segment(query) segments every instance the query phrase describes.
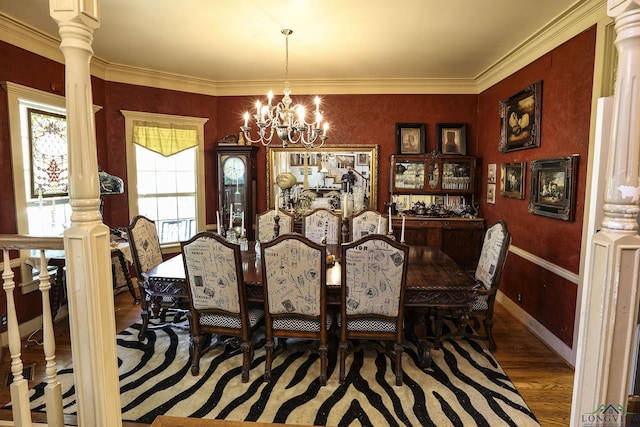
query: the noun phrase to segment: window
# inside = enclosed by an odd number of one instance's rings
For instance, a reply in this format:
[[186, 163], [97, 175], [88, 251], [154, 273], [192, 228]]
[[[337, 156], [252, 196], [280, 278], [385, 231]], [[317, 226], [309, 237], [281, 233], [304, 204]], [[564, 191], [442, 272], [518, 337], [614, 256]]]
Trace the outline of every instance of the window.
[[65, 98], [7, 82], [2, 85], [7, 92], [8, 98], [14, 187], [18, 224], [18, 233], [23, 234], [50, 235], [61, 235], [64, 229], [69, 225], [71, 213], [68, 195], [68, 151], [67, 144]]
[[209, 119], [126, 111], [121, 111], [125, 117], [128, 181], [129, 209], [131, 217], [141, 214], [155, 221], [161, 243], [164, 247], [189, 239], [199, 230], [204, 228], [205, 215], [204, 196], [201, 191], [204, 187], [204, 124]]

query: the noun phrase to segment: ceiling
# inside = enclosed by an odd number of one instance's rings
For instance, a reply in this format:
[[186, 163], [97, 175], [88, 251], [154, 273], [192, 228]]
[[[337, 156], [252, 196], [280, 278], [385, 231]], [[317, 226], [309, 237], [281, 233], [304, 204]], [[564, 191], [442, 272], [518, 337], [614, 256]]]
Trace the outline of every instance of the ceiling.
[[[285, 36], [280, 33], [285, 27], [294, 30], [289, 39], [289, 76], [290, 81], [309, 80], [332, 80], [339, 81], [399, 79], [474, 79], [498, 61], [568, 10], [583, 2], [571, 0], [250, 0], [100, 0], [101, 25], [94, 33], [94, 56], [110, 65], [130, 67], [218, 82], [283, 80], [285, 76]], [[0, 0], [0, 13], [59, 40], [56, 23], [49, 16], [49, 0]]]

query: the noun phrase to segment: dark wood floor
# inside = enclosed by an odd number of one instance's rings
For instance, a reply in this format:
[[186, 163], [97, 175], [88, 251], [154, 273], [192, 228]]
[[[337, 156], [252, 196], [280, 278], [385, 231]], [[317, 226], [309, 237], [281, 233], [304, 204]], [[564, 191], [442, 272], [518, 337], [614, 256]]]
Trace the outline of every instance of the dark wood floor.
[[[498, 348], [494, 355], [540, 422], [543, 427], [552, 426], [569, 426], [573, 381], [573, 369], [541, 342], [500, 306], [496, 305], [494, 333]], [[120, 331], [139, 320], [140, 316], [140, 309], [138, 305], [133, 305], [131, 295], [127, 292], [119, 294], [116, 298], [116, 330]], [[41, 346], [23, 341], [22, 358], [24, 366], [35, 365], [33, 381], [29, 381], [31, 386], [43, 381], [45, 364]], [[61, 320], [55, 325], [56, 353], [56, 360], [59, 370], [71, 364], [71, 353], [67, 321]], [[0, 365], [0, 406], [10, 401], [9, 387], [5, 387], [7, 375], [10, 371], [10, 358], [5, 348]], [[0, 410], [0, 419], [12, 419], [10, 411]], [[124, 422], [123, 426], [134, 427], [141, 427], [142, 424]], [[66, 424], [75, 425], [75, 417], [66, 417]], [[42, 414], [34, 414], [34, 421], [44, 421]]]

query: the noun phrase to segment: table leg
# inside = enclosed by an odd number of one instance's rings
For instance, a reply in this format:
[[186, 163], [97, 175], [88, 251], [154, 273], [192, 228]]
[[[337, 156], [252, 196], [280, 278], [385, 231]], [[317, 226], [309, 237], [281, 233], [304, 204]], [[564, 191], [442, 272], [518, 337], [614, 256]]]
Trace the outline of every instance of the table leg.
[[420, 310], [411, 309], [407, 310], [405, 322], [405, 337], [416, 345], [419, 359], [419, 367], [424, 370], [428, 368], [432, 361], [430, 350], [430, 345], [427, 339], [427, 333], [425, 319], [425, 314]]

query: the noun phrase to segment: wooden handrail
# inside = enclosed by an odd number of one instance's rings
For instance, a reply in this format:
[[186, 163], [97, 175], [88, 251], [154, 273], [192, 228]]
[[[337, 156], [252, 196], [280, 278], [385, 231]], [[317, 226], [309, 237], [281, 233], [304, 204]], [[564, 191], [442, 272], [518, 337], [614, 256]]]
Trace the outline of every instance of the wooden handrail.
[[64, 250], [64, 241], [62, 237], [40, 236], [13, 234], [0, 234], [0, 250], [26, 250], [33, 249], [56, 250]]

